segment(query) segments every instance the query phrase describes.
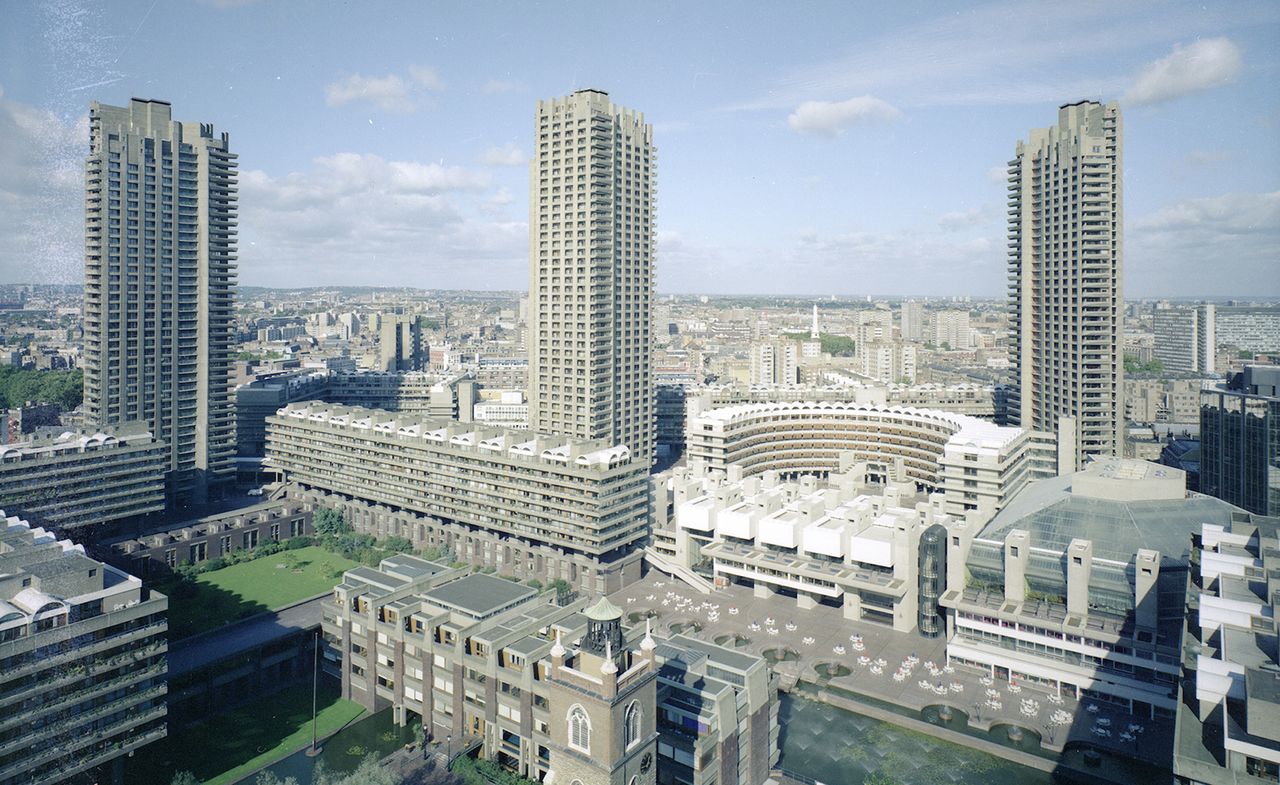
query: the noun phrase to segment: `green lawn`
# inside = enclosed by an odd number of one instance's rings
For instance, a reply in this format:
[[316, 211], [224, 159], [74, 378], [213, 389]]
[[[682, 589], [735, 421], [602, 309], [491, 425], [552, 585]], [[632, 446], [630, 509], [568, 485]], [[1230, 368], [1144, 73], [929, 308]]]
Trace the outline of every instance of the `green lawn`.
[[343, 572], [359, 564], [315, 545], [299, 549], [286, 551], [199, 575], [191, 589], [175, 591], [172, 584], [156, 586], [160, 592], [170, 592], [169, 623], [170, 640], [174, 641], [265, 611], [278, 609], [303, 599], [328, 591], [339, 582]]
[[[258, 769], [309, 745], [312, 737], [311, 718], [311, 686], [307, 684], [289, 688], [229, 713], [223, 714], [142, 748], [126, 760], [124, 781], [133, 785], [169, 785], [175, 771], [191, 771], [204, 785], [227, 785]], [[364, 711], [357, 703], [338, 699], [336, 689], [321, 689], [319, 700], [318, 735], [321, 740], [359, 717]]]

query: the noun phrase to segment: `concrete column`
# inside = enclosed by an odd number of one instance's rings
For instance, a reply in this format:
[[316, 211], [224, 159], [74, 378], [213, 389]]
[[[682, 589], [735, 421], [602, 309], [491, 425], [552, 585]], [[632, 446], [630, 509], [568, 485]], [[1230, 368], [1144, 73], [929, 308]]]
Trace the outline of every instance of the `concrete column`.
[[1139, 628], [1156, 629], [1158, 620], [1158, 591], [1157, 586], [1160, 569], [1160, 554], [1155, 550], [1140, 549], [1135, 558], [1135, 597], [1136, 623]]
[[1005, 541], [1004, 556], [1005, 580], [1004, 592], [1006, 600], [1020, 603], [1025, 601], [1026, 586], [1025, 582], [1026, 570], [1029, 559], [1030, 538], [1028, 531], [1015, 529], [1008, 534]]
[[812, 593], [802, 591], [797, 593], [797, 605], [799, 609], [804, 610], [814, 609], [818, 604], [816, 599]]
[[972, 528], [964, 520], [950, 519], [947, 524], [947, 556], [946, 560], [947, 576], [946, 591], [963, 590], [965, 582], [965, 567], [973, 537]]
[[1092, 564], [1092, 541], [1077, 538], [1072, 540], [1067, 550], [1067, 609], [1069, 614], [1088, 615], [1088, 588]]
[[755, 598], [765, 599], [772, 596], [774, 592], [768, 585], [757, 580], [754, 584], [754, 588], [753, 593]]

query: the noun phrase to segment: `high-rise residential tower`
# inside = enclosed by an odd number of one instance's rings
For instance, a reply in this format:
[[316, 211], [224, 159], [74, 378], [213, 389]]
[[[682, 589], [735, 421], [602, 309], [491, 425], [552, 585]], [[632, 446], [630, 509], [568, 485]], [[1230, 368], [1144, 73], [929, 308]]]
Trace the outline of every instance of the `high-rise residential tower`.
[[165, 448], [166, 490], [170, 505], [202, 502], [212, 490], [234, 478], [234, 424], [228, 363], [234, 327], [232, 310], [236, 251], [237, 162], [226, 133], [216, 135], [211, 124], [175, 122], [167, 102], [133, 99], [128, 107], [90, 104], [90, 150], [86, 163], [85, 400], [90, 424], [106, 427], [132, 421], [144, 421]]
[[[1019, 141], [1008, 169], [1008, 261], [1011, 374], [1009, 417], [1012, 424], [1043, 432], [1056, 432], [1061, 416], [1076, 419], [1075, 462], [1080, 467], [1088, 456], [1118, 454], [1123, 440], [1122, 289], [1123, 280], [1122, 193], [1122, 121], [1118, 104], [1085, 101], [1061, 106], [1057, 126], [1032, 130], [1027, 141]], [[1058, 466], [1060, 474], [1076, 467]]]
[[924, 337], [924, 315], [923, 304], [914, 300], [908, 300], [901, 303], [900, 310], [900, 335], [902, 339], [909, 341], [922, 341]]
[[1215, 304], [1203, 304], [1195, 307], [1180, 307], [1158, 308], [1153, 312], [1154, 354], [1168, 371], [1207, 374], [1214, 374], [1216, 349], [1215, 328]]
[[640, 113], [614, 105], [602, 90], [580, 90], [566, 97], [538, 102], [536, 117], [536, 153], [531, 163], [530, 196], [529, 417], [532, 430], [627, 445], [633, 455], [649, 461], [653, 453], [654, 411], [651, 365], [652, 335], [654, 173], [656, 161], [651, 128]]
[[416, 315], [384, 314], [381, 321], [379, 352], [379, 370], [392, 372], [422, 370], [425, 364], [424, 352], [422, 347], [420, 323]]

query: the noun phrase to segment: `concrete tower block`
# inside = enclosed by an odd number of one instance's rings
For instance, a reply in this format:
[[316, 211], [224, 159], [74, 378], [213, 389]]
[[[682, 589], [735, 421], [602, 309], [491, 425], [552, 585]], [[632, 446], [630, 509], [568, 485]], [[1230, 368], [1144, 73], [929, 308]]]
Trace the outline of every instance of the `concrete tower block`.
[[1160, 569], [1160, 553], [1154, 550], [1140, 549], [1135, 558], [1135, 597], [1136, 623], [1139, 628], [1155, 629], [1158, 621], [1158, 591], [1157, 587]]
[[1068, 614], [1088, 615], [1088, 593], [1092, 564], [1092, 541], [1078, 538], [1072, 540], [1067, 550], [1067, 602]]
[[1028, 531], [1015, 529], [1011, 531], [1006, 538], [1004, 552], [1005, 584], [1005, 599], [1020, 603], [1025, 601], [1026, 583], [1026, 572], [1029, 559], [1030, 538]]
[[972, 540], [972, 528], [963, 520], [952, 519], [946, 522], [947, 534], [947, 580], [946, 587], [947, 591], [963, 590], [965, 582], [965, 566], [968, 556]]

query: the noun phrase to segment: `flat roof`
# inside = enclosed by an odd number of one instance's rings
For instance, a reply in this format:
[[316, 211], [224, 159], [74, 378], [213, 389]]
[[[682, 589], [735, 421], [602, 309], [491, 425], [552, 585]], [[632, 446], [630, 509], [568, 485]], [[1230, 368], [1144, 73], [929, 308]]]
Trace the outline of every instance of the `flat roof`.
[[381, 565], [405, 576], [415, 579], [434, 576], [447, 571], [450, 567], [407, 554], [400, 554], [382, 560]]
[[711, 661], [745, 672], [749, 670], [763, 658], [753, 655], [746, 655], [719, 645], [681, 635], [677, 635], [668, 640], [670, 644], [701, 653]]
[[472, 574], [435, 588], [425, 593], [424, 598], [433, 603], [478, 619], [486, 618], [516, 605], [538, 593], [532, 588], [504, 579], [484, 574]]
[[550, 646], [551, 642], [535, 636], [526, 636], [504, 647], [516, 653], [528, 657], [541, 648]]

